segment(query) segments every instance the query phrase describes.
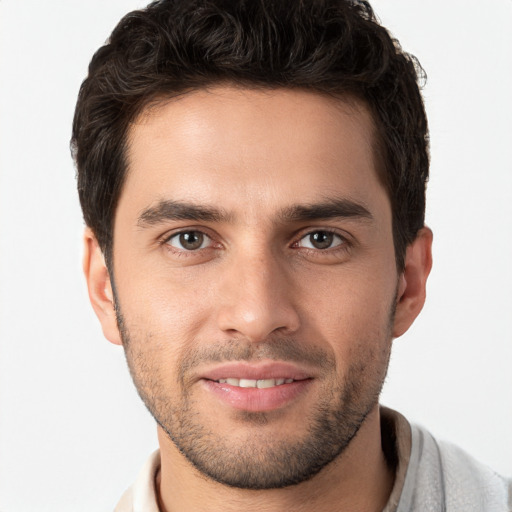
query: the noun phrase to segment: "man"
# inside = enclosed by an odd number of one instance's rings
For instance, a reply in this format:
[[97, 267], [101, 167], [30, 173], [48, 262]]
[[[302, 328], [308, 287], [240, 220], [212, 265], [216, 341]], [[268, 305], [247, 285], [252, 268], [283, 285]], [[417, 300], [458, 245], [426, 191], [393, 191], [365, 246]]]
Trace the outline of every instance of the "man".
[[126, 16], [93, 59], [76, 108], [72, 142], [78, 170], [79, 193], [86, 223], [84, 265], [91, 301], [108, 340], [123, 346], [137, 390], [158, 424], [160, 450], [152, 455], [137, 481], [122, 498], [116, 510], [313, 510], [317, 511], [510, 510], [512, 485], [453, 446], [443, 444], [393, 411], [380, 408], [378, 399], [387, 370], [392, 340], [407, 331], [423, 306], [431, 259], [432, 233], [424, 224], [425, 186], [428, 175], [428, 127], [417, 82], [421, 69], [378, 24], [368, 3], [348, 1], [274, 1], [236, 2], [204, 1], [161, 1]]

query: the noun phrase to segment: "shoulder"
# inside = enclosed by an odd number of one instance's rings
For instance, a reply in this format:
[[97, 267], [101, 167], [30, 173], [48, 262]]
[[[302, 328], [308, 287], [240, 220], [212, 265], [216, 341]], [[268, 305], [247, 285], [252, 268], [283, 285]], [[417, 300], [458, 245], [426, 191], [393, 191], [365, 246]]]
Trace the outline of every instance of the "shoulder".
[[159, 512], [156, 493], [155, 482], [155, 478], [160, 466], [160, 452], [157, 450], [151, 454], [140, 471], [134, 484], [125, 491], [113, 512]]
[[447, 503], [453, 510], [455, 506], [466, 506], [464, 510], [493, 511], [512, 512], [512, 479], [500, 475], [490, 468], [478, 461], [458, 447], [448, 442], [438, 441], [437, 445], [439, 450]]
[[412, 424], [412, 440], [410, 460], [403, 492], [398, 511], [413, 510], [432, 511], [437, 510], [475, 512], [512, 512], [512, 479], [505, 478], [478, 461], [458, 447], [450, 443], [436, 440], [428, 431]]
[[132, 487], [129, 487], [123, 494], [121, 498], [115, 507], [114, 512], [133, 512], [133, 492]]

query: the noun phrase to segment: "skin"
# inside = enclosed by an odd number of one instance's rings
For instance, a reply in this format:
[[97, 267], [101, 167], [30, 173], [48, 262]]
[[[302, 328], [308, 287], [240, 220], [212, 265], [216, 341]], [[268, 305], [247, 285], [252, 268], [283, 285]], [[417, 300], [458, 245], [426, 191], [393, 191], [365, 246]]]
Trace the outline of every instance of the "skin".
[[[374, 124], [364, 105], [307, 92], [286, 90], [264, 91], [217, 86], [159, 104], [144, 112], [129, 129], [128, 176], [116, 211], [113, 254], [116, 296], [94, 233], [86, 229], [84, 265], [91, 301], [109, 341], [124, 345], [131, 373], [142, 397], [157, 420], [162, 460], [157, 486], [162, 511], [268, 510], [377, 511], [385, 507], [395, 477], [386, 464], [381, 446], [378, 398], [386, 372], [392, 340], [407, 331], [424, 304], [426, 280], [431, 266], [431, 232], [425, 227], [407, 249], [404, 272], [398, 276], [393, 245], [390, 201], [377, 176], [373, 142]], [[315, 474], [295, 485], [257, 490], [229, 487], [220, 478], [212, 479], [213, 461], [198, 470], [180, 450], [193, 452], [203, 440], [215, 460], [221, 460], [220, 469], [234, 467], [235, 476], [246, 467], [276, 469], [272, 453], [286, 454], [310, 441], [312, 428], [324, 408], [345, 430], [326, 431], [321, 447], [346, 435], [346, 441]], [[307, 384], [294, 395], [269, 410], [254, 412], [234, 407], [205, 386], [204, 376], [227, 361], [246, 364], [257, 370], [276, 361], [286, 363], [307, 377]], [[180, 232], [203, 236], [203, 244], [192, 250], [183, 246]], [[334, 217], [313, 206], [342, 201], [345, 210]], [[190, 205], [216, 214], [190, 218]], [[314, 245], [313, 233], [324, 239], [329, 232], [328, 247]], [[340, 418], [348, 418], [354, 422], [345, 426]], [[175, 216], [177, 201], [183, 215]], [[190, 431], [198, 433], [194, 439], [186, 438]], [[274, 473], [286, 471], [286, 463]]]

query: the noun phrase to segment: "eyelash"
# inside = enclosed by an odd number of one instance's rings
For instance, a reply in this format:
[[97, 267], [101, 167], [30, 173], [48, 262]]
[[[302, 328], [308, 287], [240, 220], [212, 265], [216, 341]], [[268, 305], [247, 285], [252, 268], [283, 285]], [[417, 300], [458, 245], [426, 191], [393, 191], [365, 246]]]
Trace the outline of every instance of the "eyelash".
[[[295, 241], [291, 244], [291, 248], [300, 249], [308, 254], [312, 254], [318, 256], [342, 252], [346, 252], [352, 245], [348, 238], [335, 230], [326, 228], [318, 228], [306, 232], [302, 232], [298, 238], [294, 237]], [[167, 234], [159, 240], [159, 244], [165, 247], [166, 249], [179, 257], [189, 257], [197, 255], [203, 251], [217, 247], [221, 247], [221, 243], [215, 242], [214, 238], [202, 229], [192, 229], [188, 228], [173, 233], [169, 235]], [[169, 243], [172, 239], [188, 233], [194, 233], [202, 235], [210, 240], [208, 247], [200, 247], [196, 249], [187, 250], [186, 248], [181, 249], [174, 247]], [[323, 233], [337, 237], [340, 241], [337, 245], [323, 249], [308, 247], [302, 247], [298, 244], [302, 241], [316, 233]]]
[[[211, 248], [215, 243], [213, 237], [211, 236], [202, 229], [192, 229], [188, 228], [173, 233], [164, 235], [159, 241], [159, 245], [163, 246], [167, 250], [175, 255], [179, 257], [188, 257], [196, 255], [200, 252]], [[188, 233], [195, 233], [200, 234], [207, 238], [210, 242], [207, 247], [201, 247], [197, 249], [193, 250], [180, 249], [172, 246], [169, 242], [174, 238], [175, 238]]]
[[297, 241], [292, 244], [292, 247], [298, 248], [300, 243], [304, 240], [313, 235], [323, 233], [321, 234], [331, 235], [339, 239], [339, 243], [331, 247], [324, 248], [324, 249], [308, 247], [301, 247], [305, 250], [316, 252], [325, 253], [329, 251], [336, 251], [342, 249], [346, 249], [349, 244], [347, 238], [334, 230], [328, 229], [314, 229], [316, 230], [309, 231], [303, 234]]

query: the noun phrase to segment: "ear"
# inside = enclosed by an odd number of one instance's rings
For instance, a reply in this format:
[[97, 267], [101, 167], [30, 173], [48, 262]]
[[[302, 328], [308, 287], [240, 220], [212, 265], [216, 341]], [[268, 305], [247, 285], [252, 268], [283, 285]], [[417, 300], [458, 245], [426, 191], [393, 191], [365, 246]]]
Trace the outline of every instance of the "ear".
[[111, 283], [109, 273], [101, 250], [95, 236], [90, 228], [86, 228], [84, 235], [84, 245], [83, 268], [87, 283], [90, 302], [101, 324], [104, 335], [110, 342], [120, 345], [122, 344], [121, 338], [117, 324]]
[[393, 331], [393, 337], [398, 337], [405, 333], [409, 328], [422, 309], [426, 298], [426, 282], [432, 266], [432, 252], [431, 252], [433, 236], [432, 232], [428, 227], [424, 227], [418, 233], [417, 238], [406, 248], [405, 265], [404, 271], [399, 277], [396, 310]]

